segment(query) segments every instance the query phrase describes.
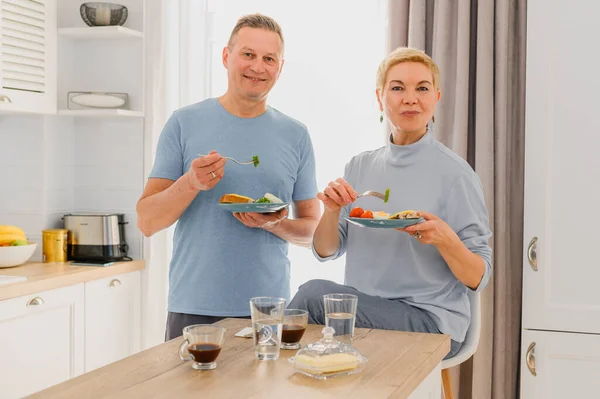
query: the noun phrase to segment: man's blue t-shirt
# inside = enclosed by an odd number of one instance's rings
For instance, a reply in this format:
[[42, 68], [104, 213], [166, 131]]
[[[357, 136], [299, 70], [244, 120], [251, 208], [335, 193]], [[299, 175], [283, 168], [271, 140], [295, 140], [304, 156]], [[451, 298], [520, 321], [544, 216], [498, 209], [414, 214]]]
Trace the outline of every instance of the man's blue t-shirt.
[[260, 116], [253, 118], [241, 118], [228, 113], [215, 97], [177, 110], [166, 123], [159, 139], [155, 162], [150, 177], [176, 180], [188, 171], [193, 160], [200, 154], [207, 154], [212, 150], [241, 161], [249, 161], [257, 154], [261, 162], [258, 167], [227, 162], [223, 179], [211, 190], [200, 192], [179, 219], [175, 229], [173, 255], [170, 267], [168, 308], [169, 312], [223, 316], [249, 316], [249, 298], [257, 296], [271, 296], [289, 299], [290, 263], [288, 256], [288, 242], [263, 229], [246, 227], [229, 212], [218, 207], [220, 197], [227, 193], [234, 193], [258, 199], [268, 192], [287, 202], [300, 201], [315, 198], [317, 190], [313, 147], [306, 126], [270, 107]]

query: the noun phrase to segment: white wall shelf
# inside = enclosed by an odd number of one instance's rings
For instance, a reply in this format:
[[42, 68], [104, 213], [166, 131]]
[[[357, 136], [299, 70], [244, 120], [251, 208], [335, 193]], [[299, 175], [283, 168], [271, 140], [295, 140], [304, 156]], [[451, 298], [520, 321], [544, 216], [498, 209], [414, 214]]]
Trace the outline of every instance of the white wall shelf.
[[143, 112], [139, 111], [128, 110], [118, 109], [94, 109], [76, 110], [62, 109], [58, 111], [58, 115], [65, 116], [73, 116], [96, 117], [108, 117], [112, 116], [119, 117], [128, 117], [141, 118], [145, 116]]
[[139, 31], [121, 26], [106, 26], [104, 27], [84, 27], [62, 28], [58, 29], [59, 36], [74, 39], [132, 39], [143, 38], [143, 33]]

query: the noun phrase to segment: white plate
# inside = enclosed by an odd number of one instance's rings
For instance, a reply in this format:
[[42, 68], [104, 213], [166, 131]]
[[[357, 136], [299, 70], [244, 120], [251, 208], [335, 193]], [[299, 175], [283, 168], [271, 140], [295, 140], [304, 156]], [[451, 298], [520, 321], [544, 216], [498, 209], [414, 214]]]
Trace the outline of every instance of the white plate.
[[72, 102], [81, 106], [100, 108], [117, 108], [123, 106], [125, 103], [125, 99], [117, 96], [105, 94], [78, 94], [70, 98]]

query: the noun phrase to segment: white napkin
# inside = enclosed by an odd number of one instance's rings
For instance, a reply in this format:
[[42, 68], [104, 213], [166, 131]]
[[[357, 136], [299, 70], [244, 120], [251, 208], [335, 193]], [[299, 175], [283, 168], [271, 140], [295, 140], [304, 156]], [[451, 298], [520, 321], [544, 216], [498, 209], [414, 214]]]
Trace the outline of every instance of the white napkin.
[[246, 327], [236, 333], [235, 336], [239, 337], [248, 338], [252, 338], [253, 336], [253, 331], [254, 331], [252, 327]]
[[7, 285], [13, 283], [21, 282], [27, 280], [27, 278], [23, 276], [18, 276], [0, 275], [0, 286]]

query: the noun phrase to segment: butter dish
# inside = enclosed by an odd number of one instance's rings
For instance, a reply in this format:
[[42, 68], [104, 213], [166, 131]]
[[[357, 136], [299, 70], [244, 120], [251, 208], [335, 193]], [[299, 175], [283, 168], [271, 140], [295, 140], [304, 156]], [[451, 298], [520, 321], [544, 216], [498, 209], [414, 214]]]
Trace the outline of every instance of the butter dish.
[[318, 341], [310, 344], [299, 350], [297, 354], [288, 360], [292, 364], [295, 371], [317, 379], [325, 379], [345, 375], [354, 374], [363, 370], [368, 360], [353, 347], [337, 340], [333, 337], [335, 330], [330, 327], [324, 327], [322, 331], [324, 337]]

